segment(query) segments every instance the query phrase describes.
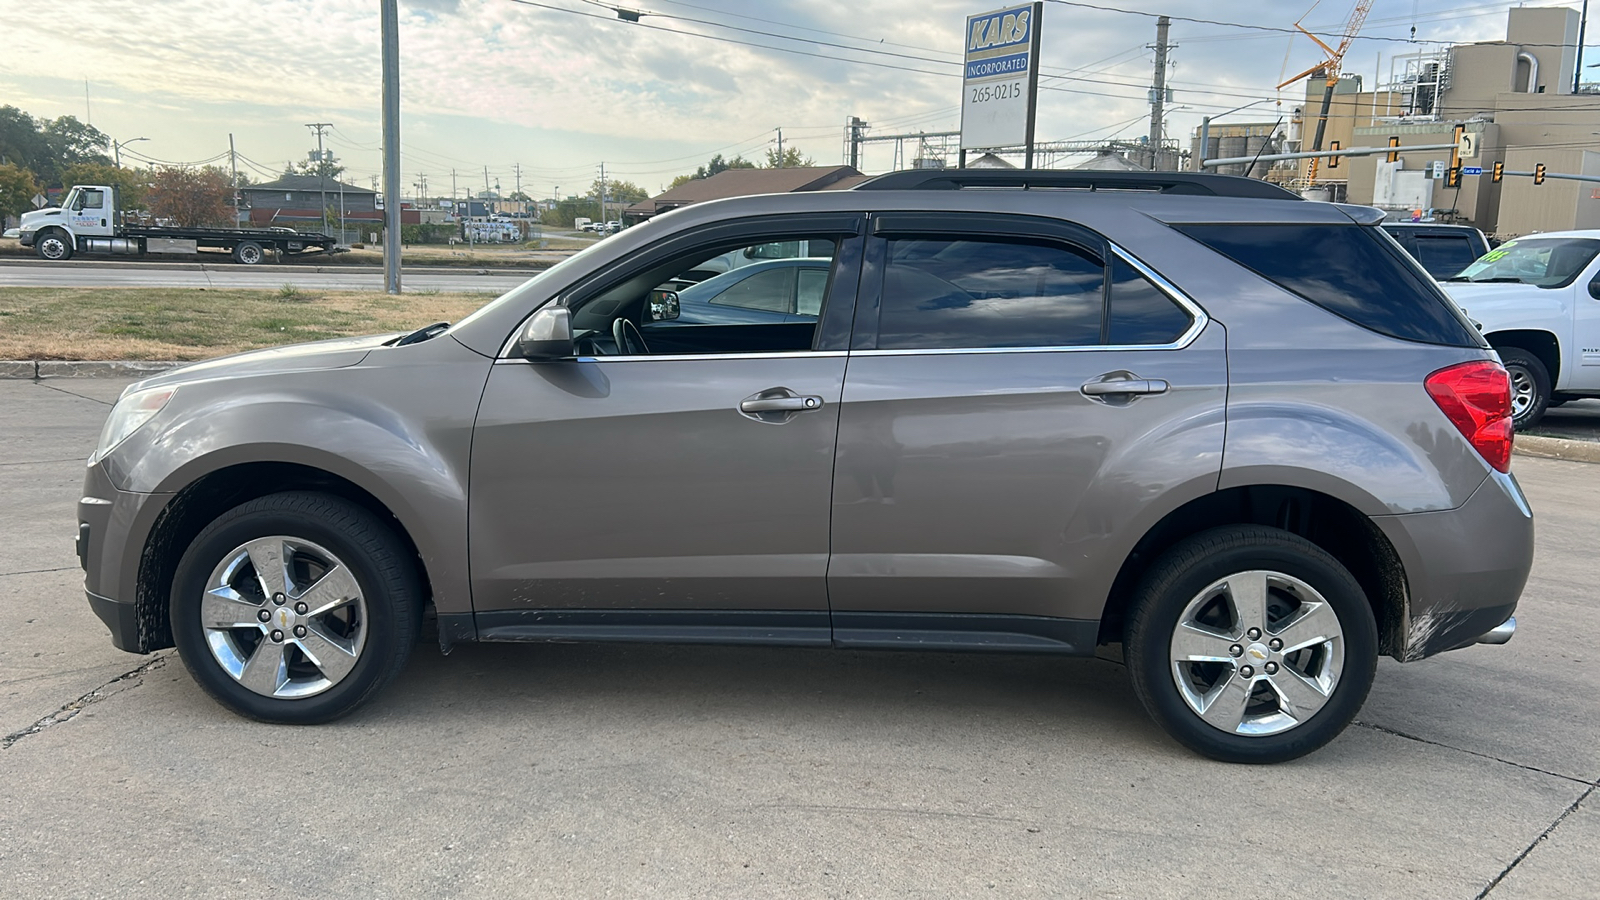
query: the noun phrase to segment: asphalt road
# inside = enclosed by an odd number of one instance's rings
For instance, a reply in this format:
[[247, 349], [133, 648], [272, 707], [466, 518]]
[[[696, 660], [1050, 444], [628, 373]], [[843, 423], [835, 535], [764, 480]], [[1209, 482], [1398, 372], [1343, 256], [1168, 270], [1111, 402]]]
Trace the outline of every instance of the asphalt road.
[[420, 644], [405, 674], [374, 703], [339, 723], [307, 729], [262, 725], [237, 718], [205, 698], [170, 651], [142, 658], [115, 651], [84, 601], [71, 537], [83, 463], [120, 381], [0, 382], [0, 757], [0, 894], [23, 897], [839, 897], [1253, 897], [1536, 898], [1593, 896], [1600, 879], [1600, 611], [1593, 600], [1593, 536], [1600, 532], [1600, 466], [1521, 457], [1514, 464], [1539, 516], [1537, 561], [1510, 645], [1474, 647], [1408, 666], [1385, 660], [1358, 725], [1313, 757], [1268, 769], [1223, 765], [1199, 759], [1167, 739], [1140, 711], [1121, 666], [1102, 660], [696, 647], [461, 645], [447, 658]]
[[1528, 433], [1536, 435], [1591, 441], [1600, 441], [1600, 400], [1590, 399], [1569, 402], [1548, 410], [1544, 418]]
[[[182, 268], [168, 268], [136, 263], [121, 265], [97, 262], [88, 264], [70, 263], [62, 266], [0, 265], [0, 286], [45, 287], [145, 287], [278, 288], [286, 284], [308, 289], [329, 290], [384, 290], [384, 274], [378, 270], [326, 271], [290, 266], [252, 267], [227, 263], [205, 264]], [[504, 293], [529, 279], [527, 274], [479, 274], [490, 270], [464, 269], [457, 271], [422, 270], [402, 272], [403, 289], [460, 292], [481, 292]]]

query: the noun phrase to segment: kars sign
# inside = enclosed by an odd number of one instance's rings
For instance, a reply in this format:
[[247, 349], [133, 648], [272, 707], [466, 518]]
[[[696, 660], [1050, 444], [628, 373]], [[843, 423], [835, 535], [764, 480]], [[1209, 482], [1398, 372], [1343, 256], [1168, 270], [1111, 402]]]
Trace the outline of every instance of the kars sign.
[[1032, 2], [967, 17], [960, 149], [981, 149], [1032, 144], [1037, 91], [1040, 23], [1043, 2]]

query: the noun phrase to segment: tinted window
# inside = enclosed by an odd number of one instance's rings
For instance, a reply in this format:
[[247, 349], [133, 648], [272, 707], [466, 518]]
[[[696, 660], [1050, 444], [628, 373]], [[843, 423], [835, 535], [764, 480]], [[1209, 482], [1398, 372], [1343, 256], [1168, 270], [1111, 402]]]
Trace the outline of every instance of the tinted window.
[[1228, 225], [1179, 225], [1174, 228], [1321, 307], [1373, 331], [1401, 339], [1454, 346], [1481, 346], [1480, 338], [1446, 296], [1402, 257], [1403, 251], [1375, 229], [1357, 225]]
[[1468, 235], [1432, 235], [1420, 234], [1415, 236], [1416, 256], [1427, 271], [1437, 279], [1444, 279], [1455, 275], [1472, 263], [1477, 257]]
[[1173, 343], [1189, 328], [1192, 321], [1191, 315], [1119, 257], [1114, 259], [1112, 265], [1112, 282], [1110, 300], [1110, 316], [1107, 343], [1118, 346]]
[[817, 316], [820, 312], [829, 274], [828, 269], [818, 268], [800, 268], [798, 272], [798, 288], [796, 312], [801, 315]]
[[879, 320], [878, 348], [885, 349], [980, 348], [1092, 345], [1100, 342], [1104, 281], [1104, 267], [1087, 253], [1067, 245], [994, 240], [897, 239], [889, 241]]
[[790, 266], [763, 271], [742, 280], [710, 300], [711, 304], [784, 313], [790, 312], [795, 279], [795, 269]]

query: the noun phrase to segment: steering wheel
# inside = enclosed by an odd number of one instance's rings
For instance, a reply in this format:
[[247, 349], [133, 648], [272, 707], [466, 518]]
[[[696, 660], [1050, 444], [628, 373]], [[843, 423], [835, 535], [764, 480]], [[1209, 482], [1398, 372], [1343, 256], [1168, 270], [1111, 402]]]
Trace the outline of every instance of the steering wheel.
[[617, 353], [623, 355], [647, 355], [649, 351], [640, 330], [633, 321], [625, 317], [619, 317], [613, 321], [612, 333]]

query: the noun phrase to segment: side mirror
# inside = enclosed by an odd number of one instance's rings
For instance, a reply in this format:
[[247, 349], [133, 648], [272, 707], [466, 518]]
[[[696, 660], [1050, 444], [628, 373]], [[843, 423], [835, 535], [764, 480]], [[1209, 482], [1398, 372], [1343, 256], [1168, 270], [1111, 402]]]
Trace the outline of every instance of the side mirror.
[[649, 316], [651, 321], [677, 320], [680, 315], [680, 305], [679, 296], [675, 291], [667, 290], [655, 290], [650, 293], [649, 300]]
[[1589, 283], [1588, 289], [1590, 296], [1600, 301], [1600, 277], [1598, 277]]
[[529, 319], [516, 340], [514, 347], [517, 357], [533, 360], [564, 359], [575, 356], [570, 309], [558, 306], [548, 306], [539, 310]]

